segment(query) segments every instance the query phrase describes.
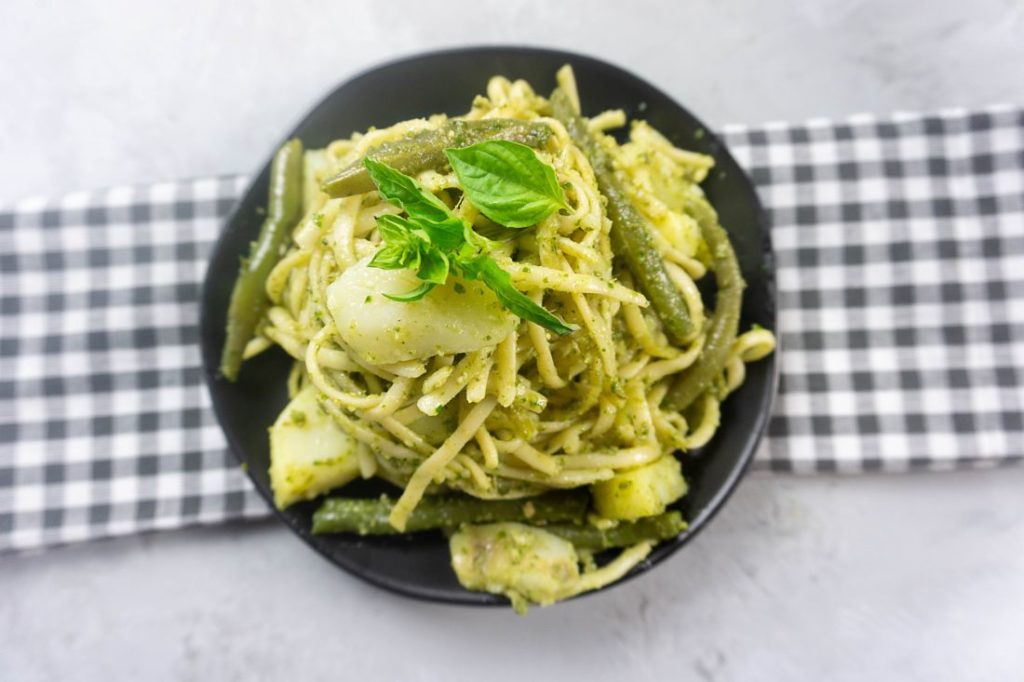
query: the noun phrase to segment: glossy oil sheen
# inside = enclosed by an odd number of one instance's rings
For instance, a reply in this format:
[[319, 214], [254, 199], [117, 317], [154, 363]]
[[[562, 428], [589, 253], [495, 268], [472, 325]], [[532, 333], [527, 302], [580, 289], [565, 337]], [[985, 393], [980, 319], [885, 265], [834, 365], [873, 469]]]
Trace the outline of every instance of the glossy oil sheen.
[[[593, 115], [607, 109], [623, 108], [629, 118], [645, 118], [678, 146], [712, 155], [717, 165], [704, 186], [732, 240], [747, 284], [740, 328], [756, 323], [776, 330], [774, 268], [766, 217], [750, 180], [707, 126], [656, 88], [620, 68], [586, 56], [547, 50], [490, 46], [424, 54], [386, 64], [353, 78], [330, 93], [285, 138], [299, 137], [307, 148], [316, 148], [357, 131], [443, 111], [455, 116], [467, 110], [474, 95], [483, 93], [491, 75], [527, 79], [541, 94], [553, 90], [555, 70], [567, 62], [574, 66], [585, 114]], [[266, 199], [270, 156], [230, 214], [210, 260], [202, 300], [201, 340], [205, 375], [217, 416], [230, 446], [265, 499], [272, 500], [268, 477], [269, 451], [267, 429], [287, 401], [285, 379], [291, 361], [277, 348], [246, 363], [235, 385], [218, 377], [216, 371], [223, 342], [225, 314], [239, 259], [258, 232]], [[308, 531], [315, 502], [295, 505], [277, 516], [320, 554], [351, 573], [378, 586], [412, 597], [454, 603], [481, 605], [508, 604], [503, 598], [461, 589], [450, 567], [447, 541], [438, 533], [382, 538], [346, 535], [314, 536]], [[723, 404], [721, 429], [705, 449], [684, 454], [684, 470], [691, 490], [678, 506], [690, 524], [689, 532], [658, 546], [648, 560], [630, 574], [636, 576], [666, 559], [703, 528], [733, 490], [753, 456], [768, 419], [777, 381], [777, 354], [748, 367], [746, 382]], [[384, 489], [374, 482], [356, 482], [346, 488], [346, 495], [377, 495]]]

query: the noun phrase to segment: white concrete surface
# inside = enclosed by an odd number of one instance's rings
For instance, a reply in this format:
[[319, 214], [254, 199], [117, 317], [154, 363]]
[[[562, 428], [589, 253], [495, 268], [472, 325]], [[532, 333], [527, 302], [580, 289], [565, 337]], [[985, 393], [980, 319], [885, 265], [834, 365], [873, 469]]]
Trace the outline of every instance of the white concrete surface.
[[[338, 572], [272, 522], [165, 533], [0, 559], [0, 680], [468, 679], [925, 680], [1020, 680], [1024, 664], [1024, 468], [982, 472], [859, 478], [753, 476], [703, 537], [655, 573], [606, 594], [517, 618], [510, 613], [437, 606], [391, 597]], [[0, 200], [122, 183], [250, 170], [284, 129], [327, 87], [376, 61], [427, 48], [472, 43], [527, 43], [587, 51], [629, 67], [673, 93], [711, 123], [742, 122], [1024, 100], [1024, 6], [1017, 0], [903, 2], [840, 0], [677, 2], [384, 2], [7, 2], [0, 7]]]

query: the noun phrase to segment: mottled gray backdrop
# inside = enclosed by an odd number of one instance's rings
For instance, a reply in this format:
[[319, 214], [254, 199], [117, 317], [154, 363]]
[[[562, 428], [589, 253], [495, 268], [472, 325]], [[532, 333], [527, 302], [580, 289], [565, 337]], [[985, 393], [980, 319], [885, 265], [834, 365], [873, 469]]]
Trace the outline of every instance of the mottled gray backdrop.
[[[982, 472], [857, 478], [755, 476], [748, 480], [709, 531], [663, 568], [606, 595], [532, 613], [526, 621], [504, 612], [463, 610], [397, 599], [342, 575], [272, 522], [131, 538], [0, 560], [0, 679], [357, 679], [578, 679], [997, 680], [1017, 678], [1024, 665], [1019, 633], [1024, 623], [1024, 469]], [[250, 170], [309, 103], [340, 79], [386, 58], [428, 48], [474, 43], [527, 43], [589, 52], [628, 67], [661, 86], [714, 125], [1024, 101], [1024, 4], [1016, 0], [906, 2], [837, 0], [663, 2], [541, 1], [167, 3], [107, 2], [28, 3], [6, 1], [0, 9], [0, 201], [108, 185]]]

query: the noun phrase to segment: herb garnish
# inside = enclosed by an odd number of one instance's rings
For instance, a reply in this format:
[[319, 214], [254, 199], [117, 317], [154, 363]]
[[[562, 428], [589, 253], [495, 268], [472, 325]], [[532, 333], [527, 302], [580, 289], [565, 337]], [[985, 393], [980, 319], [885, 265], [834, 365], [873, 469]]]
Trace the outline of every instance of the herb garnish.
[[519, 143], [502, 140], [490, 140], [466, 147], [446, 149], [445, 153], [459, 179], [462, 190], [476, 208], [493, 221], [507, 227], [520, 228], [534, 225], [558, 209], [567, 207], [562, 189], [552, 168], [541, 161], [530, 147]]
[[[421, 284], [411, 291], [401, 295], [383, 294], [393, 300], [407, 302], [419, 300], [439, 284], [443, 284], [451, 271], [467, 280], [480, 280], [493, 291], [502, 305], [515, 315], [540, 325], [558, 334], [570, 333], [576, 328], [566, 324], [515, 288], [510, 277], [489, 254], [494, 243], [476, 233], [468, 223], [452, 213], [440, 199], [424, 189], [413, 179], [382, 163], [366, 157], [364, 164], [383, 198], [403, 208], [408, 217], [389, 215], [377, 217], [377, 223], [384, 245], [371, 259], [369, 266], [384, 269], [414, 268]], [[529, 203], [521, 215], [517, 215], [513, 201], [503, 203], [504, 217], [522, 226], [533, 224], [565, 204], [553, 204], [542, 214], [534, 200]], [[490, 203], [494, 204], [500, 193], [501, 182], [483, 180], [483, 175], [507, 173], [518, 178], [516, 186], [522, 186], [520, 174], [499, 160], [476, 177], [474, 194], [482, 184], [490, 187]], [[553, 175], [553, 170], [534, 157], [534, 161]], [[464, 186], [467, 195], [473, 202], [473, 197]]]

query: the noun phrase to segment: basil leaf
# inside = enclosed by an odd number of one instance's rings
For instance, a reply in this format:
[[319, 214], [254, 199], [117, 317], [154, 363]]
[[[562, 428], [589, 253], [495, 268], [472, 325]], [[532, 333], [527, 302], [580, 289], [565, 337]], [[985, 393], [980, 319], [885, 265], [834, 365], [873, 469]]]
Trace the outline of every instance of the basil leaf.
[[377, 217], [376, 221], [378, 229], [385, 243], [397, 245], [407, 243], [416, 225], [401, 217], [389, 214], [385, 214]]
[[443, 202], [431, 193], [426, 191], [412, 178], [384, 164], [367, 157], [364, 161], [364, 165], [382, 197], [404, 209], [408, 214], [410, 219], [417, 222], [424, 221], [440, 225], [452, 217], [451, 212]]
[[447, 251], [457, 250], [465, 240], [464, 233], [466, 222], [453, 215], [449, 215], [447, 219], [438, 223], [422, 220], [417, 224], [429, 237], [430, 241], [441, 249]]
[[464, 275], [469, 279], [480, 279], [492, 290], [505, 308], [521, 318], [539, 325], [561, 336], [575, 331], [577, 327], [566, 324], [515, 288], [508, 273], [504, 270], [489, 256], [484, 255], [460, 264]]
[[387, 298], [399, 302], [413, 302], [421, 299], [433, 289], [437, 285], [432, 282], [425, 282], [411, 291], [404, 294], [382, 294]]
[[375, 253], [375, 254], [367, 266], [382, 269], [399, 269], [407, 267], [408, 254], [406, 249], [397, 245], [386, 245]]
[[425, 250], [421, 251], [420, 264], [417, 273], [418, 278], [423, 281], [438, 284], [444, 284], [447, 279], [450, 267], [448, 257], [442, 252], [435, 248]]
[[503, 140], [491, 140], [460, 148], [448, 148], [445, 152], [466, 196], [482, 213], [495, 222], [505, 226], [519, 228], [534, 225], [555, 211], [567, 205], [553, 168], [541, 161], [530, 147], [519, 143]]
[[397, 269], [407, 267], [419, 268], [421, 260], [420, 251], [428, 246], [426, 235], [413, 224], [402, 218], [392, 215], [384, 215], [377, 218], [377, 225], [385, 245], [376, 253], [369, 263], [368, 266], [384, 269]]

